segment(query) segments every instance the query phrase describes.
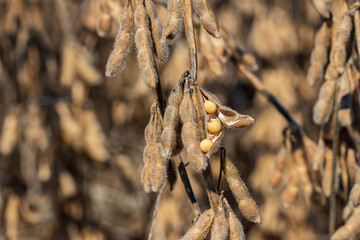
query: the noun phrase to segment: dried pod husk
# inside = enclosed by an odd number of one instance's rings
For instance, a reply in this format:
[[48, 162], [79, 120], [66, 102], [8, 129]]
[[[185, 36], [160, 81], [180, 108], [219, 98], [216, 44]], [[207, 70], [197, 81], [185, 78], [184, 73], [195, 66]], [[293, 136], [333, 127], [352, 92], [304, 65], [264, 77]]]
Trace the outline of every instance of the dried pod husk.
[[214, 47], [211, 41], [210, 42], [210, 37], [202, 30], [200, 33], [200, 50], [202, 54], [206, 60], [209, 68], [216, 76], [220, 76], [223, 75], [223, 68], [222, 64], [220, 60], [215, 54]]
[[321, 16], [322, 18], [326, 19], [330, 19], [331, 15], [327, 5], [328, 0], [312, 0], [312, 3], [317, 11]]
[[116, 1], [103, 0], [99, 0], [98, 2], [99, 12], [96, 23], [96, 29], [98, 36], [102, 37], [106, 37], [115, 34], [114, 32], [114, 28], [115, 22], [118, 23], [120, 19], [121, 13], [121, 7], [120, 2]]
[[352, 16], [350, 13], [346, 13], [342, 18], [340, 23], [335, 34], [335, 38], [334, 45], [331, 52], [330, 57], [330, 61], [333, 68], [337, 71], [339, 77], [344, 71], [346, 62], [346, 61], [349, 56], [347, 56], [347, 52], [348, 44], [350, 47], [351, 43], [351, 33], [353, 29], [353, 23]]
[[340, 227], [331, 237], [331, 240], [337, 240], [352, 239], [351, 237], [355, 235], [359, 232], [360, 228], [360, 207], [356, 207], [358, 208], [355, 208], [353, 213], [349, 219], [347, 221], [344, 226]]
[[333, 81], [338, 79], [340, 76], [337, 71], [335, 67], [331, 64], [328, 64], [327, 68], [326, 69], [325, 76], [325, 80], [329, 81]]
[[270, 188], [274, 189], [275, 188], [279, 186], [282, 180], [283, 176], [283, 172], [287, 164], [287, 159], [286, 148], [284, 147], [282, 147], [277, 155], [277, 160], [275, 173], [274, 174], [270, 181]]
[[358, 163], [357, 165], [358, 160], [355, 152], [354, 149], [349, 148], [347, 149], [346, 158], [347, 168], [349, 175], [350, 178], [350, 182], [354, 182], [359, 168]]
[[194, 168], [199, 171], [204, 170], [206, 166], [205, 156], [200, 149], [200, 143], [201, 139], [200, 138], [202, 129], [199, 129], [198, 122], [197, 110], [193, 102], [193, 98], [192, 98], [194, 94], [193, 89], [190, 88], [190, 83], [186, 81], [184, 91], [184, 95], [179, 107], [179, 113], [181, 120], [183, 124], [182, 129], [182, 135], [181, 133], [183, 143], [186, 149], [189, 161]]
[[152, 105], [150, 111], [150, 119], [148, 124], [145, 129], [145, 139], [146, 145], [143, 154], [144, 167], [142, 171], [142, 178], [141, 178], [143, 186], [145, 192], [150, 192], [152, 183], [151, 182], [151, 172], [154, 164], [153, 155], [154, 150], [156, 145], [160, 138], [161, 133], [163, 128], [162, 127], [161, 116], [159, 110], [158, 102], [156, 100]]
[[[226, 209], [223, 202], [223, 199], [221, 199], [220, 205], [217, 212], [216, 213], [212, 227], [211, 232], [211, 240], [224, 240], [228, 239], [229, 233], [229, 224], [226, 215]], [[219, 197], [222, 198], [222, 196]]]
[[76, 149], [80, 149], [83, 145], [83, 129], [80, 123], [74, 118], [68, 105], [64, 102], [60, 101], [56, 103], [55, 108], [59, 116], [60, 120], [59, 125], [60, 125], [61, 133], [62, 137], [66, 143], [70, 145]]
[[26, 142], [31, 142], [33, 146], [37, 148], [38, 150], [43, 151], [49, 146], [49, 142], [42, 118], [41, 108], [39, 104], [34, 102], [29, 104], [26, 109], [26, 114], [25, 116], [28, 121], [27, 121], [23, 124], [24, 128], [23, 133]]
[[338, 119], [341, 126], [348, 126], [351, 124], [352, 120], [351, 114], [352, 110], [352, 96], [349, 79], [346, 74], [341, 79], [339, 92], [340, 102], [340, 107], [338, 113]]
[[306, 199], [306, 200], [310, 200], [311, 195], [313, 191], [313, 188], [308, 171], [304, 154], [303, 150], [299, 148], [295, 150], [294, 150], [292, 154], [292, 156], [296, 164], [296, 170], [299, 177], [299, 185], [300, 185]]
[[326, 149], [324, 140], [322, 136], [322, 133], [323, 129], [321, 129], [318, 145], [315, 153], [312, 159], [312, 167], [314, 170], [318, 170], [322, 169], [325, 158], [325, 149]]
[[205, 121], [206, 113], [203, 99], [203, 95], [201, 93], [199, 85], [195, 82], [193, 82], [192, 78], [188, 78], [185, 82], [185, 87], [189, 87], [190, 89], [192, 101], [195, 108], [196, 118], [196, 123], [200, 133], [200, 137], [203, 139], [206, 138], [206, 126]]
[[150, 178], [152, 186], [152, 191], [155, 192], [161, 191], [166, 185], [167, 181], [167, 169], [168, 159], [162, 157], [161, 152], [162, 154], [162, 147], [160, 143], [158, 141], [154, 147], [152, 158], [153, 165], [152, 166]]
[[84, 149], [91, 159], [98, 162], [105, 162], [110, 156], [106, 146], [106, 137], [103, 132], [94, 112], [91, 110], [86, 110], [83, 112], [83, 116], [84, 134]]
[[321, 87], [319, 94], [319, 97], [314, 107], [313, 112], [313, 119], [316, 124], [321, 125], [329, 121], [331, 114], [333, 110], [334, 101], [335, 97], [336, 83], [335, 81], [325, 81]]
[[111, 15], [107, 13], [101, 13], [98, 18], [96, 24], [96, 28], [98, 36], [102, 37], [109, 36], [112, 30], [112, 25], [113, 21]]
[[221, 104], [217, 97], [212, 93], [204, 89], [200, 88], [200, 90], [203, 95], [205, 100], [209, 100], [213, 102], [217, 105], [218, 109], [217, 110], [217, 115], [221, 122], [230, 128], [240, 128], [247, 127], [254, 124], [255, 123], [254, 119], [247, 115], [244, 115], [240, 114], [236, 111], [228, 107], [221, 105]]
[[72, 103], [77, 106], [79, 107], [83, 105], [84, 102], [88, 95], [88, 89], [82, 81], [78, 79], [75, 79], [72, 84], [71, 87], [71, 95]]
[[187, 232], [181, 239], [182, 240], [203, 240], [209, 235], [214, 219], [214, 214], [213, 209], [209, 209], [200, 215], [199, 219], [195, 222], [195, 223]]
[[12, 110], [5, 116], [2, 129], [0, 140], [0, 150], [1, 154], [5, 155], [9, 155], [14, 149], [17, 143], [19, 135], [19, 126], [18, 115], [16, 112], [16, 110]]
[[94, 61], [93, 57], [90, 53], [89, 51], [79, 45], [75, 53], [76, 59], [76, 63], [75, 67], [77, 75], [82, 78], [85, 82], [91, 86], [98, 85], [102, 82], [102, 76], [94, 65]]
[[[221, 62], [223, 64], [227, 63], [230, 58], [231, 53], [229, 52], [231, 51], [227, 46], [223, 39], [218, 39], [209, 37], [209, 39], [212, 44], [214, 52], [217, 57]], [[255, 60], [255, 64], [256, 64], [256, 60], [254, 59], [251, 60]], [[254, 64], [254, 62], [251, 63]], [[247, 58], [249, 57], [244, 57]]]
[[223, 199], [226, 210], [227, 220], [228, 218], [229, 230], [229, 234], [228, 239], [231, 240], [243, 240], [245, 239], [245, 235], [243, 227], [241, 223], [233, 211], [225, 198]]
[[20, 200], [19, 196], [15, 195], [16, 194], [12, 194], [8, 197], [6, 209], [4, 209], [4, 213], [5, 227], [6, 225], [5, 231], [6, 238], [12, 240], [18, 239], [19, 231], [19, 210]]
[[345, 220], [349, 218], [353, 212], [356, 207], [359, 206], [360, 200], [360, 170], [358, 170], [356, 176], [354, 184], [351, 190], [348, 202], [343, 211], [343, 219]]
[[167, 17], [165, 21], [163, 30], [162, 35], [162, 40], [160, 40], [166, 44], [172, 44], [180, 37], [183, 21], [183, 1], [181, 0], [170, 0], [168, 1], [167, 10]]
[[76, 57], [74, 48], [72, 46], [72, 42], [68, 41], [64, 43], [62, 50], [61, 63], [60, 84], [63, 87], [69, 87], [75, 77], [76, 73]]
[[130, 52], [131, 46], [132, 41], [131, 41], [134, 23], [134, 14], [130, 0], [128, 0], [126, 5], [121, 16], [120, 22], [120, 26], [114, 43], [114, 47], [111, 53], [107, 62], [106, 69], [106, 76], [109, 77], [115, 76], [117, 74], [123, 69], [125, 63], [125, 59], [129, 52]]
[[174, 156], [178, 154], [181, 150], [183, 148], [181, 140], [181, 126], [179, 112], [179, 108], [181, 101], [183, 97], [184, 85], [184, 81], [180, 81], [176, 86], [171, 92], [168, 100], [168, 104], [165, 111], [164, 116], [164, 129], [161, 135], [161, 141], [163, 148], [163, 152], [162, 154], [164, 158], [169, 158]]
[[235, 198], [242, 213], [248, 220], [253, 222], [260, 223], [261, 219], [260, 213], [258, 207], [254, 201], [250, 196], [248, 192], [247, 187], [241, 179], [239, 174], [236, 168], [229, 158], [226, 157], [223, 161], [222, 166], [224, 173], [224, 175]]
[[169, 53], [168, 46], [167, 44], [161, 41], [162, 33], [162, 28], [160, 20], [158, 19], [156, 7], [152, 0], [145, 0], [145, 5], [147, 12], [149, 16], [151, 29], [152, 37], [152, 38], [154, 42], [154, 47], [155, 53], [159, 61], [162, 63], [166, 62], [168, 58]]
[[153, 46], [149, 24], [149, 17], [143, 5], [138, 3], [134, 14], [136, 30], [135, 40], [136, 46], [138, 50], [138, 59], [139, 65], [142, 71], [144, 81], [149, 87], [154, 88], [159, 80], [158, 73], [156, 69]]
[[206, 31], [214, 37], [216, 38], [220, 38], [221, 36], [220, 32], [219, 25], [211, 9], [210, 8], [207, 0], [193, 0], [193, 2], [194, 8], [199, 15], [203, 26]]
[[59, 189], [62, 197], [67, 198], [69, 198], [75, 196], [77, 192], [77, 189], [76, 184], [73, 178], [69, 172], [67, 171], [63, 171], [59, 173]]
[[286, 207], [288, 207], [295, 202], [299, 194], [299, 185], [298, 187], [299, 180], [297, 174], [294, 169], [293, 170], [291, 166], [289, 175], [290, 174], [288, 182], [286, 186], [281, 195], [282, 204]]
[[[318, 31], [315, 37], [315, 42], [313, 50], [311, 54], [310, 66], [308, 72], [307, 77], [307, 81], [310, 86], [313, 86], [315, 82], [319, 82], [322, 81], [323, 77], [324, 69], [328, 61], [328, 54], [330, 43], [330, 29], [327, 22], [323, 22], [322, 26], [321, 27]], [[319, 0], [322, 1], [324, 0]]]

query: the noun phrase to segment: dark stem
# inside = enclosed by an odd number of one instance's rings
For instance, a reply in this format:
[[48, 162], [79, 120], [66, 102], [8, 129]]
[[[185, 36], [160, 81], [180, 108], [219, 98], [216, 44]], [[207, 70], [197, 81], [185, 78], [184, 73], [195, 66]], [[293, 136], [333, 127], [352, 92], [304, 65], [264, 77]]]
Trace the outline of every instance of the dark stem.
[[178, 170], [182, 181], [189, 200], [192, 206], [195, 216], [198, 217], [201, 215], [201, 212], [194, 194], [190, 183], [189, 178], [187, 174], [185, 166], [182, 160], [180, 155], [179, 154], [179, 158], [180, 160], [178, 166]]
[[305, 131], [302, 128], [292, 117], [288, 111], [282, 105], [276, 98], [265, 86], [258, 77], [257, 77], [252, 73], [246, 69], [246, 67], [235, 58], [233, 58], [238, 69], [241, 73], [245, 75], [245, 76], [255, 88], [258, 91], [268, 99], [268, 100], [280, 113], [288, 122], [293, 129], [296, 134], [302, 137], [305, 137], [306, 135]]
[[222, 176], [222, 172], [223, 168], [222, 169], [224, 159], [226, 158], [226, 151], [224, 147], [221, 147], [220, 150], [220, 165], [219, 174], [217, 187], [217, 191], [220, 192], [220, 185]]

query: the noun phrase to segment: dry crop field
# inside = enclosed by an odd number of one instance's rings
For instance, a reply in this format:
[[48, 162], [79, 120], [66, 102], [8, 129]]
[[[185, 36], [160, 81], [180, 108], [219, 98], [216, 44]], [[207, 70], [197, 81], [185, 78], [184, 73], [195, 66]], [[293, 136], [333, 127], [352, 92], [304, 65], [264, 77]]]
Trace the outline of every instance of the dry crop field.
[[221, 240], [247, 239], [252, 240], [360, 240], [360, 1], [352, 0], [0, 0], [0, 239], [17, 240], [59, 239], [70, 240], [202, 239]]

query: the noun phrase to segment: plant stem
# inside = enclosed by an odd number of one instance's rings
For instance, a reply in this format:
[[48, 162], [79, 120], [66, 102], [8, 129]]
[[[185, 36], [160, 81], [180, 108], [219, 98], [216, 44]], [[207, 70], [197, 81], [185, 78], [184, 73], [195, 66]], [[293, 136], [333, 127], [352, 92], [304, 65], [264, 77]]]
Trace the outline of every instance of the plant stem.
[[245, 75], [255, 88], [258, 91], [267, 98], [269, 102], [273, 104], [274, 106], [280, 113], [288, 122], [292, 127], [297, 134], [302, 137], [307, 136], [305, 132], [300, 125], [296, 122], [285, 108], [281, 104], [276, 98], [266, 87], [261, 81], [259, 78], [249, 71], [246, 68], [242, 63], [239, 63], [235, 58], [237, 68], [241, 73]]
[[188, 43], [189, 55], [189, 70], [196, 81], [197, 79], [197, 52], [195, 38], [194, 28], [193, 24], [192, 9], [191, 0], [185, 0], [183, 1], [184, 11], [184, 17], [185, 29], [186, 39]]
[[[178, 170], [182, 181], [186, 192], [194, 213], [195, 215], [195, 217], [199, 217], [201, 214], [201, 212], [197, 202], [190, 183], [189, 178], [187, 174], [185, 166], [182, 160], [181, 155], [179, 155]], [[176, 161], [178, 160], [177, 158]]]
[[336, 88], [335, 97], [335, 103], [334, 110], [333, 114], [335, 114], [335, 123], [333, 139], [332, 146], [332, 150], [333, 154], [332, 158], [331, 175], [331, 190], [329, 206], [329, 237], [335, 232], [336, 218], [336, 187], [335, 183], [336, 173], [336, 166], [339, 150], [339, 137], [340, 125], [338, 119], [338, 113], [340, 106], [340, 100], [339, 94], [340, 84], [340, 80], [338, 80]]

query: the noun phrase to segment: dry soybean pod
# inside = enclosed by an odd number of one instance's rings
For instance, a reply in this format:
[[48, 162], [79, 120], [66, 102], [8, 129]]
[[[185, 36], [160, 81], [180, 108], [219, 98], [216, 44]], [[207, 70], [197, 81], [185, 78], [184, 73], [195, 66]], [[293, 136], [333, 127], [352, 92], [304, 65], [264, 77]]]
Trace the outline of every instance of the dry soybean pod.
[[359, 232], [360, 226], [360, 207], [356, 207], [352, 215], [345, 224], [345, 225], [341, 227], [332, 235], [331, 240], [335, 240], [354, 239], [358, 239], [356, 238], [350, 238], [353, 236], [357, 233]]
[[155, 192], [161, 191], [166, 185], [167, 181], [167, 167], [168, 159], [162, 157], [161, 153], [162, 151], [162, 147], [160, 143], [159, 142], [155, 145], [154, 150], [152, 156], [153, 166], [152, 166], [150, 178], [152, 186], [152, 191]]
[[193, 4], [196, 11], [200, 16], [203, 26], [207, 32], [216, 38], [220, 38], [221, 36], [219, 29], [219, 25], [211, 9], [210, 8], [207, 0], [193, 0]]
[[3, 121], [3, 125], [1, 134], [0, 139], [0, 153], [4, 155], [9, 155], [14, 149], [18, 141], [19, 137], [19, 128], [20, 126], [18, 118], [19, 117], [17, 113], [18, 111], [15, 109], [6, 114], [6, 115]]
[[231, 208], [231, 207], [225, 198], [223, 199], [225, 206], [228, 220], [229, 228], [229, 240], [244, 240], [245, 238], [244, 230], [242, 225]]
[[163, 30], [162, 35], [162, 42], [166, 43], [167, 44], [173, 44], [176, 39], [181, 35], [182, 24], [183, 20], [183, 0], [168, 0], [167, 11], [167, 17], [165, 21]]
[[[180, 127], [179, 106], [183, 97], [184, 85], [184, 81], [181, 80], [171, 92], [168, 101], [168, 105], [165, 111], [164, 116], [164, 129], [161, 136], [161, 141], [163, 148], [163, 152], [162, 154], [164, 158], [169, 158], [177, 154], [179, 151], [174, 152], [177, 148], [178, 145], [182, 145], [178, 131], [177, 131]], [[180, 151], [183, 147], [179, 147]]]
[[270, 181], [270, 188], [274, 189], [274, 188], [278, 187], [281, 182], [282, 181], [284, 168], [286, 167], [287, 163], [286, 158], [287, 156], [285, 147], [282, 147], [277, 155], [277, 160], [275, 172], [273, 176]]
[[135, 40], [136, 46], [138, 50], [138, 59], [139, 65], [142, 70], [144, 82], [151, 88], [155, 88], [159, 79], [157, 71], [156, 66], [152, 44], [151, 33], [149, 27], [149, 17], [142, 3], [137, 4], [134, 16], [135, 20], [136, 31]]
[[223, 172], [224, 170], [224, 175], [235, 198], [243, 215], [249, 220], [253, 222], [260, 223], [261, 219], [260, 213], [258, 207], [254, 201], [249, 195], [247, 188], [243, 181], [242, 181], [238, 172], [236, 168], [229, 158], [227, 156], [222, 164]]
[[162, 63], [166, 62], [168, 57], [168, 45], [161, 41], [162, 33], [162, 26], [157, 14], [157, 10], [155, 5], [152, 0], [145, 0], [145, 6], [150, 19], [151, 31], [152, 35], [152, 39], [154, 43], [154, 47], [156, 55], [159, 61]]
[[196, 109], [192, 100], [193, 91], [190, 87], [188, 81], [186, 81], [184, 89], [184, 95], [179, 108], [179, 112], [182, 123], [183, 121], [182, 134], [182, 139], [188, 155], [188, 159], [194, 168], [199, 171], [206, 169], [206, 165], [205, 156], [200, 149], [200, 134], [198, 126], [196, 122], [197, 116]]
[[146, 145], [143, 154], [144, 167], [142, 173], [142, 179], [141, 177], [142, 182], [145, 192], [150, 192], [151, 188], [151, 182], [150, 180], [151, 170], [153, 162], [153, 157], [152, 157], [155, 146], [157, 141], [157, 136], [162, 133], [161, 132], [157, 125], [158, 120], [157, 118], [159, 117], [157, 113], [158, 103], [156, 100], [152, 105], [150, 111], [150, 120], [148, 124], [145, 129], [145, 139]]
[[125, 59], [127, 55], [130, 51], [132, 43], [131, 39], [133, 30], [134, 22], [134, 15], [131, 2], [132, 1], [128, 0], [126, 5], [123, 11], [120, 21], [120, 26], [115, 40], [114, 47], [109, 57], [106, 67], [106, 76], [110, 77], [114, 76], [120, 72], [123, 68], [125, 63]]
[[98, 5], [100, 13], [99, 14], [96, 22], [96, 26], [97, 34], [101, 37], [107, 36], [111, 32], [112, 24], [113, 19], [112, 18], [109, 7], [108, 8], [106, 0], [98, 0]]
[[353, 22], [351, 13], [347, 12], [343, 16], [335, 34], [335, 37], [334, 46], [331, 52], [330, 57], [330, 61], [333, 68], [335, 69], [339, 76], [344, 72], [346, 62], [347, 58], [347, 50], [349, 42], [351, 37], [351, 33], [353, 29]]
[[[214, 218], [213, 227], [212, 225], [211, 234], [211, 240], [224, 240], [228, 239], [229, 233], [229, 227], [228, 220], [227, 220], [225, 207], [222, 199], [220, 204], [220, 206]], [[220, 196], [221, 199], [224, 196]]]
[[328, 54], [330, 43], [330, 29], [327, 22], [325, 21], [324, 21], [321, 27], [316, 34], [314, 48], [311, 54], [311, 57], [309, 70], [307, 76], [307, 81], [309, 85], [313, 86], [315, 82], [319, 82], [323, 79], [324, 69], [324, 68], [328, 61]]
[[335, 94], [336, 86], [336, 82], [334, 81], [325, 81], [321, 87], [319, 94], [319, 97], [313, 109], [313, 119], [316, 124], [321, 125], [329, 121], [333, 109]]
[[223, 72], [222, 64], [220, 60], [215, 54], [214, 48], [209, 36], [204, 32], [206, 31], [201, 29], [200, 33], [200, 37], [201, 51], [202, 54], [206, 60], [209, 68], [216, 76], [220, 76], [224, 73]]
[[354, 209], [359, 205], [360, 201], [360, 170], [357, 170], [355, 181], [350, 193], [348, 202], [343, 211], [343, 219], [345, 220], [349, 218], [353, 212]]
[[321, 17], [325, 19], [329, 19], [331, 16], [330, 12], [327, 6], [327, 0], [312, 0], [312, 3], [317, 11], [321, 16]]
[[193, 225], [181, 239], [182, 240], [203, 240], [209, 235], [214, 218], [214, 213], [213, 209], [208, 209], [208, 210], [201, 214], [201, 215], [194, 225]]

